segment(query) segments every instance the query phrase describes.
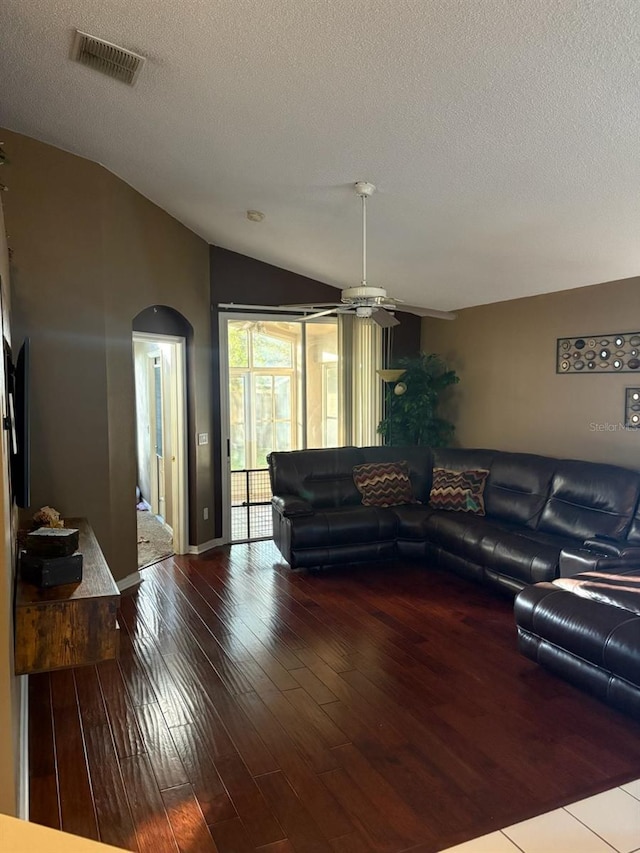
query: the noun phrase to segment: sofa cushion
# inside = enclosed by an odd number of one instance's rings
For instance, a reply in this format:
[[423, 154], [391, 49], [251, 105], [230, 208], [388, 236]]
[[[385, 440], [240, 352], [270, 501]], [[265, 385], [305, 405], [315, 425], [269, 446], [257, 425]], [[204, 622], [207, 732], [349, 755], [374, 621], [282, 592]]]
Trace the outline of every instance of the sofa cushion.
[[560, 551], [565, 548], [576, 547], [577, 540], [555, 534], [551, 534], [539, 531], [535, 531], [512, 522], [501, 521], [487, 518], [487, 526], [485, 535], [482, 541], [483, 559], [488, 559], [492, 552], [494, 545], [507, 534], [516, 534], [524, 539], [528, 539], [535, 543], [549, 546]]
[[429, 500], [429, 504], [432, 508], [451, 511], [470, 513], [481, 515], [485, 515], [485, 508], [483, 495], [486, 479], [489, 473], [488, 469], [479, 469], [460, 471], [454, 471], [444, 468], [434, 468], [432, 486]]
[[371, 506], [387, 507], [413, 503], [414, 497], [408, 471], [408, 463], [403, 460], [396, 462], [372, 462], [359, 464], [353, 468], [353, 478], [356, 486], [362, 495], [362, 505]]
[[419, 446], [394, 446], [382, 445], [360, 448], [364, 462], [383, 462], [406, 461], [409, 467], [409, 474], [415, 499], [424, 503], [428, 502], [432, 479], [433, 459], [433, 452], [431, 448]]
[[627, 536], [627, 541], [632, 545], [640, 545], [640, 500], [636, 507]]
[[346, 545], [394, 540], [397, 533], [397, 519], [392, 510], [388, 508], [370, 507], [360, 505], [346, 509], [332, 508], [316, 511], [313, 515], [296, 518], [291, 530], [291, 547], [296, 549]]
[[513, 528], [509, 530], [488, 530], [481, 542], [477, 555], [478, 561], [493, 571], [516, 579], [526, 584], [530, 584], [554, 579], [557, 575], [560, 553], [564, 547], [575, 546], [576, 541], [565, 537], [544, 534], [539, 535], [534, 531], [525, 531], [521, 528]]
[[524, 589], [515, 600], [515, 611], [518, 627], [560, 648], [566, 650], [580, 659], [589, 661], [628, 680], [632, 684], [640, 685], [640, 668], [638, 664], [638, 650], [640, 646], [640, 618], [620, 608], [583, 598], [549, 583]]
[[268, 458], [273, 495], [297, 495], [309, 503], [315, 508], [335, 507], [357, 505], [361, 503], [361, 496], [354, 483], [352, 473], [354, 466], [364, 461], [362, 453], [359, 448], [352, 447], [280, 452], [272, 452]]
[[400, 539], [415, 540], [423, 541], [427, 538], [425, 527], [428, 519], [433, 513], [437, 511], [423, 504], [412, 504], [410, 505], [398, 506], [391, 508], [397, 519], [397, 534]]
[[436, 467], [446, 468], [450, 470], [459, 471], [475, 469], [491, 469], [497, 451], [480, 449], [446, 448], [435, 448], [433, 451], [433, 466]]
[[480, 544], [484, 537], [490, 534], [500, 537], [513, 527], [507, 523], [490, 520], [485, 517], [470, 514], [454, 513], [444, 510], [433, 510], [429, 516], [425, 519], [422, 526], [425, 538], [436, 546], [448, 552], [479, 562]]
[[485, 491], [486, 515], [527, 526], [535, 529], [548, 496], [551, 482], [558, 460], [531, 454], [495, 453]]
[[539, 530], [584, 540], [599, 535], [622, 538], [626, 533], [636, 506], [640, 489], [640, 475], [630, 470], [608, 465], [585, 462], [561, 460], [557, 464], [551, 484], [550, 494], [541, 515], [538, 525]]

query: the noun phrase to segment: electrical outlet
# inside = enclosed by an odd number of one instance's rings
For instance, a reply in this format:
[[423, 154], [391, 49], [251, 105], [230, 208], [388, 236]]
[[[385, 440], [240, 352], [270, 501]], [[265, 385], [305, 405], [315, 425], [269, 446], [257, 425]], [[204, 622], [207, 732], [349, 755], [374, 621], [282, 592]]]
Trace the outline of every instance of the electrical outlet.
[[203, 510], [203, 518], [205, 521], [208, 520], [209, 516], [209, 509], [208, 507], [204, 507]]
[[208, 433], [201, 433], [199, 434], [198, 435], [198, 445], [202, 446], [207, 445], [208, 445], [209, 441], [209, 438]]

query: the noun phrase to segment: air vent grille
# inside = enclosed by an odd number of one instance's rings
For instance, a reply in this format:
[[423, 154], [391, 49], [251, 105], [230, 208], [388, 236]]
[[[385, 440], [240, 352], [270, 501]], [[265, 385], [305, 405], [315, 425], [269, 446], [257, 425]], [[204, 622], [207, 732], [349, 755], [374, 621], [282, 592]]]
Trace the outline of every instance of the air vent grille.
[[145, 61], [145, 58], [133, 52], [80, 31], [76, 31], [71, 58], [108, 76], [130, 85], [134, 85]]

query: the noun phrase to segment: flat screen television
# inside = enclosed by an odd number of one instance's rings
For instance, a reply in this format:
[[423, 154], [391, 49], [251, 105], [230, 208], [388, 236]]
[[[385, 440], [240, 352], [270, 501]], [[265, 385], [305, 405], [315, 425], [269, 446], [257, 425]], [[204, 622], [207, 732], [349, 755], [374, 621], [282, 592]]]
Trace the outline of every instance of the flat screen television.
[[28, 508], [30, 504], [30, 428], [29, 393], [30, 340], [26, 337], [14, 363], [8, 358], [7, 365], [9, 417], [11, 464], [11, 487], [13, 497], [18, 507]]

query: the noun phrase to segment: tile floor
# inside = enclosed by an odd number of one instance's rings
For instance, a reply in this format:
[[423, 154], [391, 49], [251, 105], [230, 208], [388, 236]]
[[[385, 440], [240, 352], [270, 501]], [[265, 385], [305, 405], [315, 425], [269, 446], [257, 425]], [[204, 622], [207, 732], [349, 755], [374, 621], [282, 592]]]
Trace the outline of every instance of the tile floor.
[[633, 782], [511, 826], [448, 849], [441, 853], [615, 853], [635, 853], [640, 850], [640, 779]]

